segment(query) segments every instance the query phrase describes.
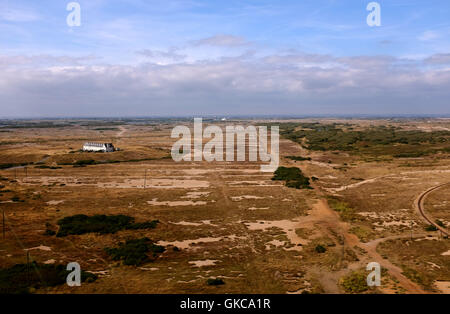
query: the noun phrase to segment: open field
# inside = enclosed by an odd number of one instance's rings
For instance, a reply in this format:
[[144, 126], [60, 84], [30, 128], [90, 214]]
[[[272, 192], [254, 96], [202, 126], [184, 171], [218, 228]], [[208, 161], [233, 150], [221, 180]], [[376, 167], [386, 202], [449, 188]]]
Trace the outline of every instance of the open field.
[[[450, 121], [446, 119], [416, 119], [365, 120], [315, 119], [272, 121], [265, 120], [213, 122], [223, 128], [226, 124], [280, 125], [280, 166], [297, 167], [310, 179], [312, 189], [289, 188], [282, 181], [272, 180], [273, 173], [260, 172], [260, 162], [174, 162], [170, 156], [170, 149], [175, 140], [170, 138], [171, 129], [178, 124], [191, 125], [189, 120], [87, 120], [23, 121], [0, 121], [0, 207], [6, 218], [5, 238], [0, 241], [0, 268], [4, 269], [27, 262], [27, 251], [33, 261], [50, 265], [78, 262], [83, 270], [99, 276], [95, 281], [85, 282], [79, 288], [60, 285], [30, 290], [35, 293], [437, 293], [449, 293], [450, 271], [450, 243], [440, 232], [427, 229], [429, 225], [415, 209], [414, 200], [429, 188], [450, 182]], [[131, 217], [136, 224], [159, 220], [155, 228], [122, 228], [112, 233], [91, 232], [58, 236], [59, 220], [77, 214], [92, 215], [123, 215]], [[105, 248], [117, 248], [120, 243], [145, 237], [165, 250], [137, 265], [128, 265], [111, 257]], [[446, 185], [429, 194], [424, 201], [424, 211], [446, 229], [450, 229], [450, 186]], [[370, 289], [349, 289], [346, 277], [363, 273], [368, 262], [379, 262], [383, 268], [382, 286]], [[121, 149], [112, 153], [88, 153], [79, 151], [85, 141], [110, 142]], [[222, 278], [224, 285], [207, 284], [208, 279]]]

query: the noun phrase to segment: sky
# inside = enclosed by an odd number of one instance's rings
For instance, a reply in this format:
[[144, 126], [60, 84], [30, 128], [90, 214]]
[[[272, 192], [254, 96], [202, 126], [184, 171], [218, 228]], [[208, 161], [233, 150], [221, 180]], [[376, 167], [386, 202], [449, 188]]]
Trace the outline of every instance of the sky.
[[184, 0], [79, 0], [81, 26], [70, 26], [67, 22], [69, 0], [0, 0], [0, 117], [72, 117], [246, 115], [450, 115], [450, 2], [446, 0], [379, 0], [382, 25], [370, 27], [367, 22], [369, 0]]

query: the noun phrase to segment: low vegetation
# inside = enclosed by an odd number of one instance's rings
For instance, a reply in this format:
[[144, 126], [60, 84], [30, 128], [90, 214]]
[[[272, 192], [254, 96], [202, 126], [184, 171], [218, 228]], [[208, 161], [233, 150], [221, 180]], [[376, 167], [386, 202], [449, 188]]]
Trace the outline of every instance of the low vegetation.
[[83, 160], [79, 160], [75, 162], [69, 162], [57, 163], [60, 165], [71, 165], [74, 167], [85, 167], [91, 165], [112, 164], [118, 163], [133, 162], [137, 162], [150, 161], [157, 160], [170, 159], [171, 157], [169, 154], [168, 156], [158, 157], [153, 158], [155, 157], [137, 159], [119, 160], [108, 160], [98, 161], [91, 159]]
[[432, 225], [428, 225], [425, 227], [425, 231], [437, 231], [438, 229], [436, 226]]
[[207, 284], [210, 285], [224, 285], [225, 283], [222, 279], [218, 278], [210, 278], [207, 280]]
[[57, 223], [60, 227], [57, 234], [57, 237], [63, 237], [69, 235], [77, 235], [94, 232], [101, 234], [114, 233], [120, 230], [129, 229], [148, 229], [155, 228], [159, 221], [155, 220], [141, 223], [134, 223], [134, 218], [126, 215], [112, 215], [108, 216], [104, 215], [98, 215], [90, 216], [79, 214], [78, 215], [70, 216], [60, 219]]
[[298, 189], [310, 189], [310, 181], [308, 177], [305, 177], [300, 169], [296, 167], [279, 167], [274, 173], [272, 180], [278, 180], [285, 181], [285, 186]]
[[315, 251], [318, 253], [324, 253], [326, 252], [326, 248], [322, 245], [318, 244], [320, 245], [318, 245], [315, 247]]
[[[14, 294], [29, 293], [36, 289], [44, 287], [51, 287], [63, 284], [65, 284], [67, 276], [70, 272], [66, 270], [66, 265], [49, 265], [33, 262], [28, 265], [26, 264], [18, 264], [6, 269], [0, 269], [0, 294]], [[93, 281], [97, 279], [97, 275], [82, 271], [81, 274], [81, 282], [89, 281]]]
[[4, 163], [0, 164], [0, 169], [5, 169], [17, 167], [21, 167], [26, 166], [34, 163], [30, 162], [25, 162], [23, 163]]
[[286, 158], [296, 161], [310, 161], [311, 159], [310, 157], [294, 156], [286, 156]]
[[424, 132], [420, 130], [402, 130], [401, 128], [390, 126], [372, 126], [362, 130], [354, 130], [350, 124], [346, 124], [334, 123], [330, 124], [312, 123], [285, 123], [280, 125], [280, 134], [284, 137], [305, 146], [310, 150], [323, 151], [350, 151], [373, 155], [390, 155], [398, 158], [419, 157], [440, 152], [447, 153], [450, 151], [450, 131], [442, 131]]
[[[165, 251], [165, 248], [162, 246], [154, 244], [149, 238], [143, 238], [137, 239], [128, 240], [124, 243], [120, 243], [118, 248], [105, 248], [106, 253], [111, 256], [113, 260], [122, 260], [124, 265], [132, 265], [137, 266], [149, 261], [156, 259], [159, 254]], [[148, 253], [151, 253], [151, 256], [149, 257]]]
[[339, 213], [340, 217], [345, 221], [352, 221], [356, 219], [356, 213], [355, 209], [351, 207], [345, 202], [344, 202], [337, 198], [333, 197], [328, 197], [328, 203], [331, 208]]
[[355, 271], [350, 274], [340, 279], [340, 284], [345, 291], [345, 292], [350, 293], [361, 293], [367, 291], [369, 288], [367, 284], [367, 275], [362, 271]]
[[43, 169], [52, 169], [50, 170], [58, 169], [62, 169], [62, 167], [55, 166], [41, 165], [37, 165], [39, 166], [35, 166], [34, 168]]

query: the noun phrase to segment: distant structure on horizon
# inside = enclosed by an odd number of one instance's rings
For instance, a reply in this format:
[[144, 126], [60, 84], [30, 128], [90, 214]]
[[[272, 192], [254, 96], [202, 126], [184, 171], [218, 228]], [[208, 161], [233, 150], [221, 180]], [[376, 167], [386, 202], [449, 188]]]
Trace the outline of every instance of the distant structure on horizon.
[[116, 150], [115, 149], [112, 143], [101, 143], [89, 142], [85, 142], [83, 146], [83, 151], [100, 152], [113, 152]]

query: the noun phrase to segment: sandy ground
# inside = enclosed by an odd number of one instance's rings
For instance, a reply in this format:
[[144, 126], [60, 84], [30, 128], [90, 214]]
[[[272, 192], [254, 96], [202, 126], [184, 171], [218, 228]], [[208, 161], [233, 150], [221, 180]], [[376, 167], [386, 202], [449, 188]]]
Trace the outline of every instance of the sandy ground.
[[[304, 291], [320, 293], [344, 293], [338, 281], [353, 271], [363, 269], [370, 262], [377, 261], [387, 270], [385, 284], [377, 291], [385, 293], [433, 293], [405, 275], [393, 252], [379, 254], [379, 245], [388, 241], [402, 241], [413, 236], [415, 244], [442, 243], [438, 255], [445, 259], [450, 258], [449, 248], [437, 234], [424, 232], [425, 223], [412, 206], [418, 195], [432, 186], [450, 181], [450, 161], [442, 158], [432, 164], [406, 169], [403, 161], [365, 162], [343, 153], [309, 152], [299, 145], [284, 139], [280, 141], [281, 165], [300, 167], [307, 176], [320, 178], [314, 185], [314, 190], [292, 190], [259, 170], [259, 163], [193, 162], [176, 163], [169, 159], [158, 159], [167, 154], [172, 142], [169, 125], [147, 126], [123, 125], [115, 131], [98, 132], [87, 128], [69, 132], [64, 130], [16, 131], [8, 140], [18, 142], [0, 146], [0, 154], [4, 161], [16, 155], [18, 160], [44, 161], [47, 165], [58, 166], [58, 161], [69, 162], [79, 159], [136, 159], [155, 158], [151, 160], [96, 165], [78, 168], [63, 164], [60, 169], [40, 169], [29, 166], [26, 174], [24, 168], [0, 170], [5, 188], [14, 191], [1, 194], [0, 202], [5, 210], [8, 228], [6, 240], [0, 246], [0, 266], [5, 267], [24, 262], [26, 249], [34, 260], [49, 264], [79, 261], [83, 269], [102, 275], [96, 282], [84, 285], [77, 290], [67, 287], [46, 290], [41, 293], [69, 292], [94, 293], [215, 293], [300, 293]], [[109, 235], [90, 234], [60, 238], [44, 235], [46, 228], [56, 229], [59, 218], [79, 214], [124, 214], [132, 216], [138, 221], [157, 219], [161, 222], [154, 230], [124, 231]], [[168, 248], [156, 261], [138, 267], [127, 267], [110, 260], [103, 250], [127, 239], [145, 236]], [[113, 139], [122, 150], [112, 155], [72, 153], [85, 139], [94, 138], [100, 140]], [[447, 225], [450, 221], [446, 193], [428, 195], [425, 206], [431, 216], [440, 218]], [[448, 269], [441, 263], [421, 255], [424, 264], [434, 269], [436, 286], [440, 292], [448, 293]], [[355, 210], [355, 220], [346, 221], [328, 205], [328, 197], [337, 197]], [[225, 278], [226, 284], [215, 290], [205, 284], [206, 279], [215, 277]], [[312, 161], [295, 162], [282, 156], [300, 155], [313, 157]], [[328, 250], [322, 255], [314, 251], [319, 243]], [[12, 196], [18, 196], [20, 201], [11, 201]], [[369, 230], [363, 235], [354, 230]], [[360, 121], [361, 125], [368, 125], [367, 121]], [[411, 129], [421, 125], [412, 124]]]

